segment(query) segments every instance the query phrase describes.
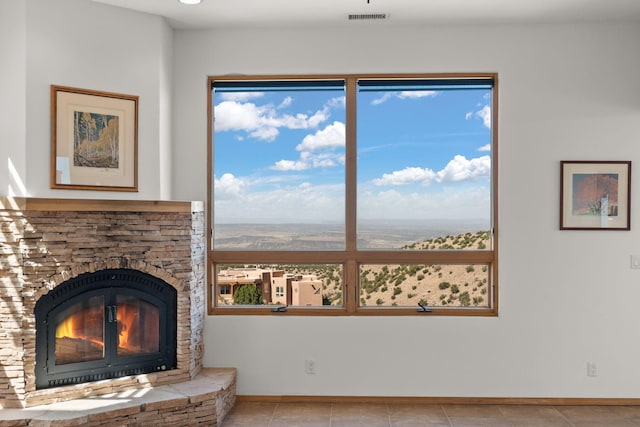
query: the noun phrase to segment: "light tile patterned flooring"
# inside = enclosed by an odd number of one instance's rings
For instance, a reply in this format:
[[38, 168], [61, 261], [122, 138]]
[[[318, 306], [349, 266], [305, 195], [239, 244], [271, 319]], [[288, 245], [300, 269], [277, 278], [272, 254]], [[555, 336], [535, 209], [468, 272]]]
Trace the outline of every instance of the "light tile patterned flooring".
[[640, 426], [640, 406], [556, 406], [534, 405], [490, 405], [432, 404], [326, 403], [281, 403], [247, 402], [239, 401], [226, 417], [221, 427], [251, 426], [256, 427], [386, 427], [462, 426], [469, 427], [535, 426], [615, 427]]

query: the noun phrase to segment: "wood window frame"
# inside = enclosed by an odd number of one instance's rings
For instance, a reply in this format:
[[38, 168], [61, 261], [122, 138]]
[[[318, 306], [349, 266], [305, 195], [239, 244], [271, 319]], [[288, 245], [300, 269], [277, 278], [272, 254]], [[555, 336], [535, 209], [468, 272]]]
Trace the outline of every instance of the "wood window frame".
[[[208, 315], [347, 316], [462, 316], [493, 317], [498, 315], [498, 107], [498, 72], [483, 73], [393, 74], [272, 75], [232, 76], [208, 76], [207, 81], [207, 210], [207, 229], [210, 237], [207, 250], [208, 296]], [[356, 150], [356, 112], [357, 82], [362, 79], [392, 80], [397, 79], [492, 79], [491, 107], [492, 111], [491, 124], [491, 249], [483, 250], [447, 250], [401, 251], [358, 250], [356, 246], [357, 230], [356, 205], [357, 201]], [[276, 81], [321, 80], [344, 80], [346, 91], [346, 124], [345, 211], [345, 250], [317, 251], [215, 251], [213, 245], [213, 93], [212, 86], [215, 81], [261, 81], [266, 80]], [[447, 307], [435, 306], [426, 311], [411, 307], [383, 307], [359, 306], [359, 267], [364, 264], [429, 264], [452, 265], [486, 264], [488, 268], [489, 288], [489, 301], [487, 307]], [[218, 306], [215, 289], [216, 266], [220, 264], [337, 264], [343, 266], [343, 306], [299, 307], [288, 307], [284, 310], [275, 310], [273, 306], [252, 306], [248, 307]]]

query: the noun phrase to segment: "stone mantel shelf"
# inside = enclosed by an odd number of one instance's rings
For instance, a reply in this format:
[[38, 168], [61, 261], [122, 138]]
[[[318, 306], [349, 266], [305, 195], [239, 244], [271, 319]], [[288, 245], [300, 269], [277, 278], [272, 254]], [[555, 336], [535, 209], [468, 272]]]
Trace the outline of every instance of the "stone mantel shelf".
[[136, 200], [87, 199], [38, 198], [28, 197], [7, 197], [0, 197], [0, 209], [24, 211], [75, 211], [124, 212], [200, 212], [204, 210], [204, 204], [200, 201]]

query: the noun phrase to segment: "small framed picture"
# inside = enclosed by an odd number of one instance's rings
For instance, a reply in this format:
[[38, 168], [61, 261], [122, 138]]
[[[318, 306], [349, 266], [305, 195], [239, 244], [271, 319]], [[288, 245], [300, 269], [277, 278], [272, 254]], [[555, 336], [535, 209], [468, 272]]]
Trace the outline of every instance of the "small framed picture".
[[560, 218], [560, 230], [630, 230], [631, 166], [631, 161], [561, 161]]
[[52, 151], [51, 156], [51, 188], [60, 189], [119, 191], [138, 192], [137, 159], [138, 108], [138, 97], [134, 96], [52, 85], [51, 90]]

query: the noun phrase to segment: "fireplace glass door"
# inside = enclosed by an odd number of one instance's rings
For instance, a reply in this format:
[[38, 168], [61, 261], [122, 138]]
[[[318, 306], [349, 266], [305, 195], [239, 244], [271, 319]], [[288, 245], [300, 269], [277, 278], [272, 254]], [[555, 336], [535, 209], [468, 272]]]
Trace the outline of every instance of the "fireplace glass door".
[[126, 295], [117, 295], [115, 299], [115, 305], [105, 304], [105, 295], [97, 295], [75, 303], [55, 316], [55, 365], [101, 360], [108, 356], [105, 352], [105, 340], [110, 341], [107, 337], [107, 331], [115, 344], [116, 357], [129, 357], [159, 352], [160, 346], [160, 311], [158, 307], [139, 298]]
[[160, 313], [158, 308], [148, 302], [129, 296], [118, 295], [116, 308], [117, 328], [117, 344], [116, 349], [118, 357], [133, 356], [149, 353], [154, 353], [159, 351], [160, 336]]
[[61, 285], [40, 299], [36, 305], [36, 386], [40, 388], [93, 381], [97, 380], [172, 369], [176, 367], [176, 346], [177, 296], [174, 288], [154, 277], [139, 272], [123, 270], [108, 270], [79, 277]]
[[105, 358], [104, 349], [105, 332], [104, 311], [105, 304], [103, 295], [98, 295], [76, 303], [55, 316], [55, 362], [57, 365], [98, 360]]

